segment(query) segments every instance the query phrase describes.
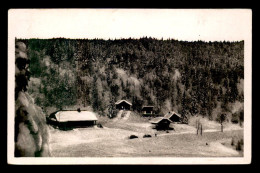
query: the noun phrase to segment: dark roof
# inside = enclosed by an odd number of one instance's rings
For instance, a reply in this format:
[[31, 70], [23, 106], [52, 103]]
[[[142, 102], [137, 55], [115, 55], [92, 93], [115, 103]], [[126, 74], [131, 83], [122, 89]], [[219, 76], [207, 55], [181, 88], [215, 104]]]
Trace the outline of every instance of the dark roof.
[[142, 110], [150, 108], [151, 109], [153, 109], [154, 106], [144, 106], [143, 105]]
[[161, 121], [165, 119], [166, 120], [170, 122], [173, 122], [167, 118], [161, 117], [157, 117], [153, 119], [149, 121], [149, 122], [153, 124], [157, 124]]
[[169, 112], [163, 116], [168, 119], [169, 119], [174, 115], [179, 116], [177, 117], [181, 118], [181, 116], [173, 111]]
[[122, 103], [122, 102], [126, 102], [127, 104], [132, 105], [131, 103], [125, 100], [120, 100], [115, 103], [116, 105]]

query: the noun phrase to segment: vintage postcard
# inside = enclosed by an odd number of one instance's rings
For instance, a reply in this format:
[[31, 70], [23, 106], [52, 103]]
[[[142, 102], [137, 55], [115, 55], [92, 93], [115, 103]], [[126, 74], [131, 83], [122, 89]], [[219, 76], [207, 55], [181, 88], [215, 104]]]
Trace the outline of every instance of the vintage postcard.
[[251, 103], [252, 73], [252, 11], [248, 9], [10, 9], [8, 13], [8, 152], [8, 164], [28, 164], [135, 164], [158, 165], [191, 164], [251, 164], [252, 122]]

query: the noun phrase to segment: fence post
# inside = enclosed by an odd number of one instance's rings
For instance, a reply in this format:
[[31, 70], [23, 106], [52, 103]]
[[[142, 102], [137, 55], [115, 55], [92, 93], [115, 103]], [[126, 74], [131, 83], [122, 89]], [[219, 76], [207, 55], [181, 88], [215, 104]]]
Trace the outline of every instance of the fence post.
[[199, 123], [197, 123], [197, 136], [199, 132]]
[[201, 137], [202, 135], [202, 123], [201, 125]]

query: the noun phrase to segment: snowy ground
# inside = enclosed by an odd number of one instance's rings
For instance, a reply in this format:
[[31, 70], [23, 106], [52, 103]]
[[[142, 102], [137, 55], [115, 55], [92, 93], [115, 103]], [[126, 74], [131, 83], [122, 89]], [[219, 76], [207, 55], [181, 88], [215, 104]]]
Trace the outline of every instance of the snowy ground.
[[[91, 128], [80, 128], [69, 131], [62, 131], [51, 128], [51, 146], [53, 157], [132, 157], [136, 157], [140, 156], [145, 157], [161, 157], [165, 156], [178, 157], [231, 157], [238, 157], [243, 156], [243, 152], [237, 152], [231, 144], [232, 138], [236, 140], [243, 138], [243, 129], [237, 125], [226, 125], [224, 132], [220, 132], [220, 124], [213, 122], [208, 123], [204, 120], [205, 127], [202, 136], [196, 134], [196, 129], [193, 125], [179, 124], [173, 124], [174, 130], [169, 131], [169, 134], [164, 131], [157, 131], [153, 129], [147, 119], [130, 114], [126, 116], [112, 120], [105, 118], [100, 118], [100, 121], [104, 128], [99, 128], [95, 127]], [[129, 139], [129, 135], [135, 135], [139, 137], [134, 139]], [[143, 138], [144, 134], [150, 134], [152, 138]], [[211, 124], [211, 128], [207, 128], [206, 124]]]

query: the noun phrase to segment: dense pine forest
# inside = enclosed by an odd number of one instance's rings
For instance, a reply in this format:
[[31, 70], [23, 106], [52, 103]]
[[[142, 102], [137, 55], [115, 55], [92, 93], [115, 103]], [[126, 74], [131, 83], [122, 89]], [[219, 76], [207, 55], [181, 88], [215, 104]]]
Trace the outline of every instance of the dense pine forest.
[[216, 121], [221, 113], [226, 113], [232, 122], [239, 122], [243, 121], [244, 86], [244, 42], [208, 42], [198, 41], [194, 42], [180, 41], [172, 39], [164, 40], [144, 37], [139, 39], [117, 39], [113, 40], [91, 39], [66, 39], [62, 38], [50, 39], [18, 39], [27, 45], [30, 64], [31, 79], [29, 83], [28, 90], [34, 99], [36, 104], [44, 108], [55, 107], [57, 110], [75, 106], [78, 107], [89, 107], [100, 115], [106, 116], [110, 114], [114, 115], [114, 103], [121, 98], [131, 102], [134, 111], [139, 112], [144, 105], [151, 105], [155, 106], [155, 111], [157, 115], [162, 115], [171, 110], [175, 111], [182, 115], [191, 116], [200, 115]]

